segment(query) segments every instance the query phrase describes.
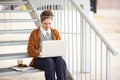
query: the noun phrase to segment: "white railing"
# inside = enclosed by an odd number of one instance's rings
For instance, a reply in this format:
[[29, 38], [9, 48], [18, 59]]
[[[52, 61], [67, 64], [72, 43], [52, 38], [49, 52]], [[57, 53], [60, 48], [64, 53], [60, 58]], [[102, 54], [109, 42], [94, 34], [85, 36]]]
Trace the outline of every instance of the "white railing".
[[[54, 20], [53, 27], [57, 28], [61, 33], [63, 39], [67, 40], [68, 44], [68, 48], [66, 60], [68, 68], [70, 71], [72, 75], [72, 77], [76, 80], [80, 79], [81, 80], [111, 80], [111, 65], [110, 58], [111, 54], [109, 53], [112, 53], [112, 55], [117, 55], [117, 53], [116, 51], [111, 45], [105, 37], [98, 28], [92, 21], [89, 17], [89, 16], [85, 14], [85, 13], [78, 3], [75, 2], [75, 0], [39, 0], [35, 2], [34, 0], [30, 0], [34, 2], [31, 2], [36, 4], [32, 4], [37, 12], [39, 18], [40, 11], [48, 9], [54, 10], [53, 11], [55, 15]], [[84, 9], [84, 4], [83, 7]]]

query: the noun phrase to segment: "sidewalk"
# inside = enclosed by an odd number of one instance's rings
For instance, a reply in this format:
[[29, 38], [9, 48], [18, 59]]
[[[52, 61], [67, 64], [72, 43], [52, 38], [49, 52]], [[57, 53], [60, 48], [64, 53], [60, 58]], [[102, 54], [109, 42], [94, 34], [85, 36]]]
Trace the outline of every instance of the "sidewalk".
[[93, 14], [93, 19], [95, 23], [101, 30], [105, 35], [106, 39], [107, 38], [114, 48], [118, 49], [116, 50], [120, 52], [120, 41], [119, 43], [120, 39], [120, 10], [98, 10], [97, 14]]
[[[98, 10], [97, 14], [93, 14], [93, 19], [96, 25], [98, 25], [98, 26], [101, 30], [105, 36], [111, 44], [113, 47], [114, 48], [120, 53], [120, 9], [118, 10]], [[119, 54], [116, 56], [111, 55], [111, 71], [112, 73], [111, 72], [112, 79], [110, 80], [120, 80], [120, 75], [119, 77], [120, 71], [120, 54]]]

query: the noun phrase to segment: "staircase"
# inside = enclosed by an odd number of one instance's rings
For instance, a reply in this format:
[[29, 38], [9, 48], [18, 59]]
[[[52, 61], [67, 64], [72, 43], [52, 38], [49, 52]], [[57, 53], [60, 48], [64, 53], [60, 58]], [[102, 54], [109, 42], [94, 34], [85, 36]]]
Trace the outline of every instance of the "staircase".
[[[30, 58], [29, 57], [26, 50], [20, 49], [21, 50], [17, 49], [19, 51], [11, 50], [13, 49], [10, 47], [17, 47], [22, 46], [26, 49], [24, 46], [28, 45], [27, 44], [28, 39], [29, 35], [33, 29], [37, 26], [38, 27], [39, 22], [38, 17], [35, 16], [35, 12], [34, 11], [28, 1], [12, 0], [2, 0], [1, 2], [0, 0], [0, 5], [4, 6], [4, 9], [2, 10], [0, 10], [0, 25], [1, 23], [0, 32], [0, 38], [1, 36], [0, 43], [0, 47], [2, 50], [2, 47], [6, 47], [6, 51], [1, 51], [0, 54], [0, 59], [3, 64], [4, 60], [8, 60], [15, 59], [17, 61], [16, 59], [22, 58], [22, 59], [26, 58]], [[34, 69], [30, 71], [23, 72], [19, 72], [12, 70], [8, 68], [2, 68], [1, 66], [0, 71], [0, 76], [7, 75], [18, 74], [25, 73], [36, 72], [40, 72], [40, 70]], [[16, 9], [17, 10], [13, 9], [12, 10], [11, 7], [18, 5], [16, 6], [25, 5], [26, 5], [27, 9], [28, 10]], [[9, 7], [10, 9], [4, 10], [6, 6]], [[21, 26], [24, 25], [23, 27], [25, 28], [20, 28], [20, 26]], [[31, 25], [25, 25], [26, 24], [33, 24]], [[11, 49], [10, 51], [7, 50], [9, 50], [8, 47]], [[22, 16], [21, 17], [21, 18], [18, 17]], [[33, 14], [34, 16], [32, 16]], [[22, 25], [21, 24], [22, 22]]]
[[[0, 1], [0, 4], [5, 5], [3, 6], [9, 5], [10, 7], [12, 6], [19, 5], [17, 6], [24, 5], [25, 5], [27, 9], [28, 10], [17, 9], [16, 11], [13, 7], [12, 11], [11, 9], [7, 10], [0, 10], [0, 13], [2, 17], [0, 20], [0, 24], [3, 25], [0, 29], [0, 36], [4, 38], [2, 39], [0, 39], [0, 48], [2, 47], [6, 47], [6, 50], [11, 47], [17, 47], [22, 46], [19, 48], [23, 47], [25, 49], [16, 49], [19, 51], [14, 50], [12, 50], [5, 52], [7, 51], [0, 52], [0, 59], [2, 63], [5, 60], [10, 60], [15, 59], [16, 61], [17, 62], [16, 58], [17, 59], [21, 59], [30, 58], [27, 53], [26, 49], [27, 43], [29, 36], [33, 29], [35, 29], [35, 28], [40, 26], [39, 20], [37, 15], [36, 14], [36, 13], [32, 7], [33, 6], [29, 3], [30, 2], [26, 0], [22, 1], [16, 0], [12, 0], [8, 1], [4, 0], [2, 1]], [[20, 72], [12, 70], [7, 67], [6, 68], [2, 67], [0, 67], [0, 76], [11, 75], [13, 75], [27, 73], [40, 72], [40, 70], [36, 69], [35, 69], [28, 71]], [[68, 75], [70, 75], [68, 71], [67, 74], [67, 80], [72, 80], [72, 78]], [[9, 36], [9, 40], [8, 38]]]

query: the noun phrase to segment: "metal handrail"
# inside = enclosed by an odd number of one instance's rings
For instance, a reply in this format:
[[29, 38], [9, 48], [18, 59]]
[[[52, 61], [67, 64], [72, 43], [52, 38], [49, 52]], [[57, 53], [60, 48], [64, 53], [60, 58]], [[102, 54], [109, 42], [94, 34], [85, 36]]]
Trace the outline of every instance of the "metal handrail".
[[95, 23], [91, 20], [90, 19], [82, 9], [77, 3], [75, 0], [70, 0], [71, 2], [76, 8], [84, 18], [88, 23], [90, 26], [95, 32], [96, 34], [97, 32], [97, 34], [101, 39], [108, 49], [111, 51], [112, 55], [114, 55], [114, 56], [118, 54], [118, 52], [112, 47], [110, 43], [102, 33], [100, 30], [101, 29], [97, 29], [99, 28], [94, 24]]

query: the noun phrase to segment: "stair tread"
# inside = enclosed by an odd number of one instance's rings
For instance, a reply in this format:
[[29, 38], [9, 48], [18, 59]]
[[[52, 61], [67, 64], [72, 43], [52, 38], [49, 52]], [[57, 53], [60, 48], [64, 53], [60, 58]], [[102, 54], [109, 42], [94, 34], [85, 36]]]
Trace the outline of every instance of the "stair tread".
[[27, 1], [0, 1], [0, 4], [27, 4]]
[[37, 19], [0, 19], [0, 23], [4, 23], [11, 22], [35, 22], [39, 20]]
[[27, 53], [28, 52], [23, 52], [19, 53], [14, 53], [2, 54], [1, 52], [0, 56], [0, 60], [15, 59], [22, 58], [28, 58], [29, 57]]
[[13, 30], [0, 30], [0, 34], [9, 34], [22, 33], [28, 33], [32, 32], [33, 29], [17, 29]]
[[32, 12], [32, 10], [0, 10], [0, 13], [9, 13], [7, 12], [12, 13], [23, 13], [28, 12]]
[[26, 45], [27, 44], [27, 40], [22, 40], [18, 41], [0, 41], [0, 46], [6, 46], [19, 45]]
[[39, 71], [43, 72], [42, 71], [38, 69], [34, 69], [26, 71], [16, 71], [9, 68], [0, 68], [0, 76], [9, 75], [13, 75], [26, 73], [37, 72], [41, 72]]

